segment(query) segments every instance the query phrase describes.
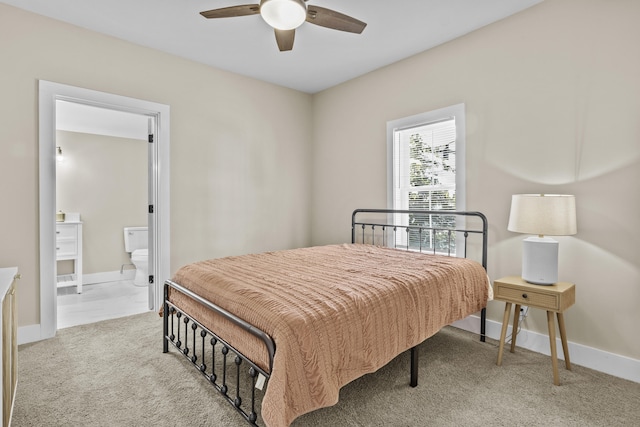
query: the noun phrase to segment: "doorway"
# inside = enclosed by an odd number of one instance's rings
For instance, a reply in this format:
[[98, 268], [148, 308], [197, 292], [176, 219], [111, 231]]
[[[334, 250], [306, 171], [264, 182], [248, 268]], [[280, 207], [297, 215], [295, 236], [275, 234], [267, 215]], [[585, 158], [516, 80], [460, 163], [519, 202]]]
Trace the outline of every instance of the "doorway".
[[148, 122], [148, 208], [147, 221], [149, 232], [149, 257], [148, 261], [149, 277], [148, 295], [149, 309], [156, 310], [160, 307], [162, 296], [162, 284], [169, 276], [169, 107], [165, 105], [41, 80], [39, 83], [40, 209], [40, 339], [53, 337], [57, 328], [56, 244], [55, 240], [56, 212], [56, 102], [61, 101], [123, 113], [132, 113], [146, 118]]
[[[150, 160], [148, 145], [148, 116], [108, 109], [68, 101], [56, 100], [56, 205], [56, 234], [57, 282], [57, 329], [141, 313], [153, 309], [153, 294], [149, 292], [148, 275], [143, 250], [147, 249], [148, 172]], [[135, 248], [127, 248], [123, 237], [127, 237], [129, 242], [133, 241], [126, 230], [135, 238]]]

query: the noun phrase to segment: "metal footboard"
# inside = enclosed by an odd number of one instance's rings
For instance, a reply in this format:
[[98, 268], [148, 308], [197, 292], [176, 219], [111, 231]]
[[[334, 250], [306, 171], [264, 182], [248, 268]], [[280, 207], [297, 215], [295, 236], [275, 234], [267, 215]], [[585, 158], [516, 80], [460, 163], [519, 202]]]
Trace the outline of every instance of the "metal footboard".
[[[257, 400], [256, 389], [262, 390], [270, 375], [275, 351], [275, 344], [269, 335], [232, 314], [174, 282], [167, 279], [164, 286], [163, 327], [163, 353], [169, 352], [169, 342], [178, 349], [206, 378], [214, 387], [243, 417], [250, 425], [257, 425], [258, 413], [256, 409]], [[186, 295], [241, 327], [263, 341], [269, 356], [269, 372], [265, 371], [223, 339], [174, 305], [168, 300], [169, 287]]]

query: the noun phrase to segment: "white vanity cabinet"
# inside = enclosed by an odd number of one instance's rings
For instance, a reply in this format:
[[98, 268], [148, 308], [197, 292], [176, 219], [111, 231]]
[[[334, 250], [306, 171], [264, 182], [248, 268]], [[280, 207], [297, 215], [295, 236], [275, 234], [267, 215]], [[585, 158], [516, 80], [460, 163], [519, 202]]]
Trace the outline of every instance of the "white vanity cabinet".
[[57, 279], [57, 287], [77, 286], [77, 292], [82, 293], [82, 221], [65, 222], [56, 222], [56, 261], [72, 260], [74, 263], [74, 274], [70, 277], [67, 275], [59, 275]]

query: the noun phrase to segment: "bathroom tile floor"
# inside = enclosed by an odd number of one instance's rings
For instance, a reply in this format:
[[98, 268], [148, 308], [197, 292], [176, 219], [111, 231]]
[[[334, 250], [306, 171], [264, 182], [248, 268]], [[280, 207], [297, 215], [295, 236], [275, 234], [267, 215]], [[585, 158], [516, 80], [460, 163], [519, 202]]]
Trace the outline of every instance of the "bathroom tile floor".
[[84, 285], [82, 294], [77, 294], [75, 287], [58, 288], [57, 301], [57, 325], [58, 329], [136, 314], [148, 311], [148, 294], [147, 287], [134, 286], [132, 280]]

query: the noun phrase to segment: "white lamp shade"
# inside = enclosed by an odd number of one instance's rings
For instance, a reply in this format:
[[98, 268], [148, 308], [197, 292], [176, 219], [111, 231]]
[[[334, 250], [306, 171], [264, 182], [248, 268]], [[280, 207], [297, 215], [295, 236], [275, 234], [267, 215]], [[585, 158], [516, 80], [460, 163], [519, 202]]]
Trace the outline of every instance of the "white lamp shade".
[[291, 30], [300, 26], [306, 19], [307, 12], [305, 3], [301, 0], [262, 0], [260, 3], [260, 13], [263, 19], [271, 26], [280, 30]]
[[545, 235], [549, 236], [572, 235], [577, 233], [575, 199], [574, 195], [528, 194], [512, 195], [511, 207], [508, 226], [508, 231], [530, 234]]

